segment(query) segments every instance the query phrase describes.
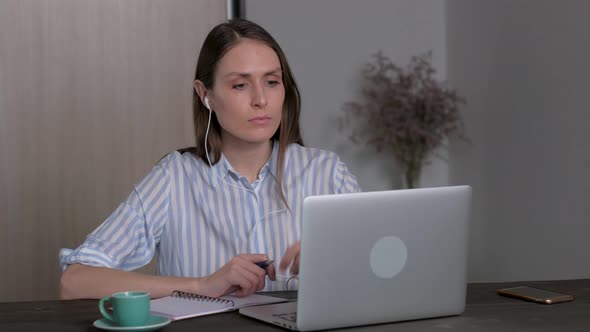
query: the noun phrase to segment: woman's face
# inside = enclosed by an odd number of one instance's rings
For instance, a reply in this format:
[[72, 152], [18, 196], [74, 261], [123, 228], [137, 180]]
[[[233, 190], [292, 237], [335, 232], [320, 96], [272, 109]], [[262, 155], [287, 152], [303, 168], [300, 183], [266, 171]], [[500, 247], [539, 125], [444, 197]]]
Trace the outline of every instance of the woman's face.
[[222, 128], [222, 138], [223, 144], [242, 143], [265, 143], [273, 136], [280, 124], [285, 91], [282, 79], [282, 72], [279, 59], [274, 50], [263, 43], [252, 39], [242, 39], [239, 43], [229, 50], [218, 63], [213, 88], [208, 95], [211, 106]]

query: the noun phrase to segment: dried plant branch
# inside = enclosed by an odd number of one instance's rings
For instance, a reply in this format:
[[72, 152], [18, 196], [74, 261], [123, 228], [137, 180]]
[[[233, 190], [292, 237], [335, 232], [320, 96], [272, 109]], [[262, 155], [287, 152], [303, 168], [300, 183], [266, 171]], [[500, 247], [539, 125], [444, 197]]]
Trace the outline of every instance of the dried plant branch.
[[465, 99], [454, 90], [446, 87], [435, 79], [435, 69], [431, 66], [432, 53], [413, 57], [406, 68], [398, 67], [380, 51], [374, 55], [374, 62], [367, 64], [363, 72], [365, 83], [361, 91], [363, 98], [363, 102], [348, 102], [343, 105], [344, 116], [340, 124], [340, 128], [353, 127], [350, 140], [355, 143], [364, 143], [377, 149], [392, 154], [405, 171], [406, 185], [413, 188], [420, 175], [422, 164], [452, 135], [465, 139], [464, 128], [460, 113], [460, 106], [465, 104]]

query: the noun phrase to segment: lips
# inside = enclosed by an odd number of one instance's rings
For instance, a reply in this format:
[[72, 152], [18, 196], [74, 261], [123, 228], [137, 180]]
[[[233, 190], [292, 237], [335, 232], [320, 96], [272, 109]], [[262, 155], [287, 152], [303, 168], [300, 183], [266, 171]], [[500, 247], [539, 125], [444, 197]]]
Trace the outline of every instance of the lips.
[[262, 116], [257, 116], [248, 120], [250, 122], [255, 124], [262, 125], [270, 123], [272, 119], [270, 116], [264, 115], [260, 115]]

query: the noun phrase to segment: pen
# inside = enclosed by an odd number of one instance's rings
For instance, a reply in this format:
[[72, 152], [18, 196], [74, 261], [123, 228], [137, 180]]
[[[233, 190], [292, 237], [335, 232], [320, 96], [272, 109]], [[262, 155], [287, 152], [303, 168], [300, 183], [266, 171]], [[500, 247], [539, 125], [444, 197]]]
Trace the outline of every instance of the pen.
[[269, 265], [273, 264], [274, 261], [270, 259], [268, 260], [254, 263], [258, 266], [264, 269], [268, 267]]

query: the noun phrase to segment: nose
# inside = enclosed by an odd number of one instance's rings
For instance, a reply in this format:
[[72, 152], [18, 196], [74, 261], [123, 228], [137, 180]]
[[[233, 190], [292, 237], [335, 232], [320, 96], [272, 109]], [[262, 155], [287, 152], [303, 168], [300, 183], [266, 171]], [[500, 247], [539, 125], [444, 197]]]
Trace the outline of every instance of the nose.
[[251, 106], [254, 108], [264, 108], [267, 104], [268, 103], [264, 87], [261, 85], [257, 85], [255, 89], [253, 90], [253, 94], [251, 100]]

